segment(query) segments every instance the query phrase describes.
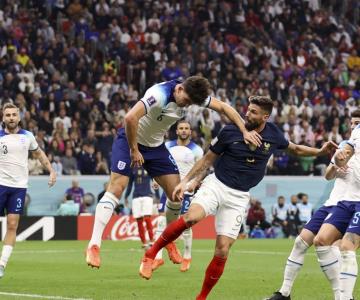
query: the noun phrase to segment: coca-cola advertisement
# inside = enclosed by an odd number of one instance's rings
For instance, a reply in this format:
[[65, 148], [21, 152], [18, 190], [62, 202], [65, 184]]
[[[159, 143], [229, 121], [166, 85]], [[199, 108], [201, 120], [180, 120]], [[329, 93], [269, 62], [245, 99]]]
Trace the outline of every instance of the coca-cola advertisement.
[[[103, 239], [114, 240], [139, 240], [138, 231], [136, 220], [131, 216], [113, 216], [106, 227], [103, 235]], [[209, 216], [201, 222], [193, 227], [193, 239], [215, 239], [216, 235], [214, 225], [214, 216]], [[78, 240], [90, 240], [94, 221], [94, 216], [78, 216]], [[158, 216], [154, 216], [152, 220], [155, 232], [158, 222]]]

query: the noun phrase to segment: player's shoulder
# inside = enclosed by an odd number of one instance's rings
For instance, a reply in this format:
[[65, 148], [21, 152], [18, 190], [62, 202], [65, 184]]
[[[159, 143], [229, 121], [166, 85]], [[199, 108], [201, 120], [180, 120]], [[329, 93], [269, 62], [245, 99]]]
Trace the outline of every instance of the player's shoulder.
[[275, 134], [283, 135], [283, 133], [278, 126], [271, 122], [267, 122], [266, 125], [267, 129], [271, 131], [274, 135]]
[[229, 124], [227, 125], [226, 125], [221, 129], [220, 134], [229, 134], [242, 135], [242, 134], [239, 128], [234, 124]]
[[166, 148], [169, 148], [167, 149], [177, 146], [177, 140], [170, 140], [165, 143]]
[[190, 143], [186, 146], [195, 153], [203, 154], [203, 150], [199, 145], [192, 141], [190, 141]]
[[7, 134], [4, 129], [1, 129], [0, 132], [0, 137], [3, 137], [7, 135]]

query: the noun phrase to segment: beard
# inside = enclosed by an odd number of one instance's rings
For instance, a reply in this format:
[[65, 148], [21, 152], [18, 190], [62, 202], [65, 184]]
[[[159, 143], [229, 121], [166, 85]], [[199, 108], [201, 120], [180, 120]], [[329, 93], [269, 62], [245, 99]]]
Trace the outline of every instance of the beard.
[[18, 123], [14, 122], [10, 123], [9, 121], [9, 123], [5, 123], [5, 128], [7, 128], [9, 130], [13, 130], [17, 128], [18, 127]]
[[180, 135], [178, 136], [180, 140], [185, 141], [188, 139], [189, 139], [190, 136], [188, 135]]
[[247, 120], [245, 123], [245, 128], [249, 131], [251, 131], [257, 129], [260, 125], [259, 123], [255, 121], [251, 121]]

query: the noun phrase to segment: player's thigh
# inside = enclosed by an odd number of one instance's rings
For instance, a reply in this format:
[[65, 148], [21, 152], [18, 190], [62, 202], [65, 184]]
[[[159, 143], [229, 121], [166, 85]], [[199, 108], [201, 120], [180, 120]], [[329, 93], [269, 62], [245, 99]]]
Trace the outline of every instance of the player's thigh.
[[163, 175], [155, 177], [154, 178], [158, 184], [162, 187], [168, 199], [172, 199], [172, 194], [175, 188], [180, 182], [180, 178], [179, 174], [165, 174], [167, 175]]
[[236, 240], [237, 239], [233, 238], [227, 236], [221, 235], [217, 235], [216, 239], [215, 252], [215, 256], [222, 257], [227, 257], [229, 252], [229, 250]]
[[141, 208], [141, 197], [137, 197], [132, 200], [132, 213], [134, 218], [136, 219], [142, 217]]
[[328, 246], [332, 245], [335, 241], [342, 238], [342, 233], [333, 225], [328, 223], [324, 223], [321, 227], [317, 235], [315, 236], [314, 241], [315, 246]]
[[197, 203], [193, 203], [190, 207], [188, 211], [183, 215], [185, 222], [194, 224], [200, 221], [206, 217], [207, 215], [205, 210], [203, 206]]
[[8, 200], [8, 187], [7, 187], [0, 185], [0, 216], [5, 216], [5, 210]]
[[315, 236], [315, 234], [311, 231], [305, 228], [303, 228], [300, 233], [300, 237], [306, 242], [308, 246], [311, 246], [313, 243]]
[[123, 192], [128, 184], [129, 180], [129, 177], [125, 175], [119, 173], [111, 172], [110, 179], [107, 189], [107, 192], [109, 192], [113, 194], [119, 199], [121, 198]]
[[142, 197], [142, 215], [145, 216], [151, 216], [153, 211], [153, 198], [151, 197]]

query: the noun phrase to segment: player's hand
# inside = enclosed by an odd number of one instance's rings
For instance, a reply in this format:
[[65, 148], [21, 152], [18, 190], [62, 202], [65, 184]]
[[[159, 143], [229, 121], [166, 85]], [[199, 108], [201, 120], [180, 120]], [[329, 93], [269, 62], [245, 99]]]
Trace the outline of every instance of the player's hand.
[[187, 183], [186, 186], [186, 191], [191, 192], [189, 193], [194, 193], [194, 192], [201, 184], [201, 183], [195, 180], [191, 180], [193, 181]]
[[183, 182], [180, 182], [175, 188], [173, 192], [172, 197], [173, 201], [177, 201], [175, 200], [181, 201], [183, 200], [184, 194], [187, 189], [187, 183]]
[[321, 149], [320, 150], [319, 155], [323, 155], [330, 154], [335, 150], [338, 149], [338, 145], [335, 143], [331, 141], [327, 141], [329, 142], [324, 143]]
[[252, 144], [258, 147], [260, 147], [262, 143], [262, 139], [261, 135], [257, 132], [253, 130], [254, 131], [245, 131], [247, 132], [243, 133], [244, 141], [246, 144]]
[[346, 166], [338, 167], [336, 169], [337, 177], [343, 177], [349, 173], [349, 169], [348, 165], [344, 165]]
[[343, 150], [337, 152], [335, 156], [335, 161], [343, 162], [344, 161], [351, 155], [351, 151], [347, 149], [343, 149]]
[[131, 163], [131, 167], [141, 167], [144, 162], [144, 159], [142, 155], [138, 149], [136, 150], [132, 150], [130, 151]]
[[53, 169], [50, 173], [49, 177], [48, 186], [51, 187], [56, 183], [56, 174], [54, 170]]

